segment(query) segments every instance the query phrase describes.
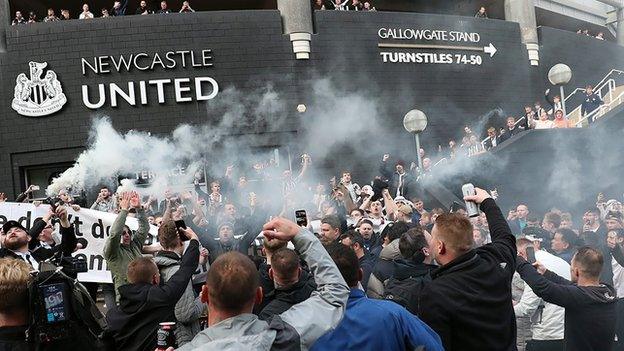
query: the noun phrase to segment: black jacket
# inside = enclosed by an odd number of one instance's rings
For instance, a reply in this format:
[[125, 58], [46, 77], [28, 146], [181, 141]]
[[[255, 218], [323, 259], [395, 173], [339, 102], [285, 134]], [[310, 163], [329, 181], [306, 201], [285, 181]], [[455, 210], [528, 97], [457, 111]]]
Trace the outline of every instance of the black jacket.
[[564, 342], [566, 351], [596, 351], [611, 350], [615, 334], [617, 300], [615, 291], [610, 285], [592, 286], [578, 286], [552, 272], [548, 271], [542, 276], [527, 262], [519, 257], [517, 269], [522, 278], [532, 289], [537, 295], [546, 301], [560, 306], [565, 307], [565, 321]]
[[491, 243], [470, 251], [458, 257], [451, 262], [431, 272], [432, 280], [424, 289], [421, 297], [420, 308], [420, 318], [439, 334], [446, 350], [516, 350], [516, 330], [515, 317], [512, 305], [511, 282], [515, 268], [517, 252], [514, 238], [501, 211], [493, 199], [487, 199], [480, 205], [481, 209], [486, 215], [492, 239]]
[[[55, 246], [50, 249], [42, 247], [39, 242], [38, 237], [45, 227], [46, 223], [41, 218], [37, 218], [28, 232], [32, 239], [28, 242], [28, 247], [32, 257], [38, 262], [49, 259], [57, 253], [62, 252], [63, 256], [70, 256], [77, 244], [77, 239], [75, 233], [74, 226], [71, 225], [67, 228], [60, 226], [60, 233], [62, 238], [60, 244]], [[11, 258], [22, 259], [20, 256], [5, 248], [0, 248], [0, 258], [9, 257]]]
[[399, 189], [402, 196], [407, 199], [410, 199], [416, 191], [415, 179], [413, 175], [409, 173], [406, 168], [405, 172], [401, 177], [396, 171], [390, 170], [389, 162], [381, 162], [380, 164], [379, 171], [383, 177], [387, 179], [390, 187], [389, 190], [392, 197], [395, 197], [397, 192], [397, 188], [399, 188], [400, 178], [402, 178], [400, 189]]
[[614, 285], [613, 278], [613, 272], [612, 259], [615, 259], [620, 266], [624, 267], [624, 254], [622, 251], [622, 247], [618, 244], [612, 249], [605, 245], [598, 248], [602, 253], [604, 261], [600, 276], [600, 281], [608, 284], [612, 286]]
[[381, 249], [382, 245], [383, 242], [379, 233], [374, 232], [369, 240], [365, 239], [363, 245], [365, 249], [372, 253], [376, 256], [378, 256]]
[[294, 305], [304, 301], [308, 299], [317, 286], [312, 276], [303, 270], [299, 281], [291, 287], [282, 290], [277, 288], [273, 290], [265, 296], [267, 303], [258, 315], [259, 318], [263, 320], [267, 320], [273, 316], [284, 312]]
[[500, 141], [501, 143], [506, 141], [516, 135], [525, 130], [521, 127], [520, 126], [516, 126], [513, 130], [509, 130], [508, 128], [505, 128], [504, 132], [500, 135]]
[[254, 231], [248, 231], [242, 236], [238, 238], [233, 237], [229, 244], [224, 244], [218, 239], [213, 237], [205, 231], [200, 229], [196, 230], [197, 226], [191, 225], [189, 226], [196, 231], [197, 234], [201, 233], [202, 241], [202, 246], [208, 250], [210, 254], [209, 257], [209, 263], [212, 264], [216, 259], [216, 258], [225, 253], [232, 251], [237, 251], [247, 256], [249, 248], [259, 233]]
[[109, 328], [115, 339], [117, 350], [128, 350], [137, 351], [141, 350], [152, 351], [156, 348], [156, 333], [161, 322], [175, 322], [174, 307], [184, 292], [192, 275], [197, 267], [199, 256], [199, 242], [192, 239], [182, 258], [180, 268], [164, 285], [158, 286], [147, 284], [128, 284], [120, 287], [119, 292], [121, 296], [119, 308], [108, 310], [107, 317]]
[[[484, 147], [486, 150], [490, 150], [495, 147], [493, 144], [493, 141], [491, 137], [484, 142]], [[496, 146], [498, 146], [502, 142], [501, 138], [502, 137], [498, 135], [493, 138], [496, 142]]]
[[431, 277], [430, 272], [437, 266], [420, 263], [415, 263], [411, 261], [397, 260], [395, 263], [395, 274], [385, 283], [385, 298], [393, 301], [401, 305], [413, 314], [418, 314], [421, 293], [425, 286], [431, 281]]
[[0, 327], [0, 351], [28, 351], [36, 349], [33, 344], [30, 344], [25, 341], [26, 335], [27, 326], [18, 326], [16, 327]]
[[358, 259], [360, 267], [363, 271], [363, 275], [361, 283], [365, 291], [369, 283], [368, 282], [369, 278], [374, 268], [377, 261], [377, 256], [366, 250], [365, 251], [364, 256]]

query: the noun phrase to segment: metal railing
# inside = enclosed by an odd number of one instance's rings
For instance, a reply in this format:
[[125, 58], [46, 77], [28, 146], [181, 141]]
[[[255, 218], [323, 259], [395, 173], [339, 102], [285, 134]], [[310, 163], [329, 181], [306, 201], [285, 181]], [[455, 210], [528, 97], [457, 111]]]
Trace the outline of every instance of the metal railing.
[[609, 111], [614, 107], [619, 105], [623, 102], [624, 98], [624, 92], [621, 92], [615, 99], [611, 99], [609, 103], [601, 105], [593, 111], [585, 116], [583, 116], [580, 120], [575, 123], [575, 127], [579, 128], [583, 127], [584, 121], [589, 120], [594, 121]]
[[[608, 81], [613, 81], [613, 85], [615, 86], [615, 81], [611, 78], [610, 78], [615, 72], [619, 75], [624, 74], [624, 71], [615, 69], [612, 69], [599, 83], [595, 85], [594, 89], [601, 97], [602, 99], [602, 95], [599, 93], [605, 85], [611, 83]], [[579, 92], [584, 92], [586, 88], [582, 87], [584, 88], [577, 88], [567, 95], [564, 100], [567, 102], [572, 97]]]

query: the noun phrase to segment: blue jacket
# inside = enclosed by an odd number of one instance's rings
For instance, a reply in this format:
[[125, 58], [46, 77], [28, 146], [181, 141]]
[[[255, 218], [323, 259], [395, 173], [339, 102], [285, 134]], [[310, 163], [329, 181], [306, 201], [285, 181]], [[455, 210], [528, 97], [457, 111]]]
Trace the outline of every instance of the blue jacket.
[[431, 351], [444, 350], [439, 336], [429, 327], [417, 317], [398, 304], [390, 301], [370, 299], [366, 297], [362, 290], [353, 287], [350, 293], [345, 314], [342, 320], [335, 329], [322, 336], [312, 347], [311, 351], [348, 350], [371, 350], [402, 351], [423, 346], [425, 351]]

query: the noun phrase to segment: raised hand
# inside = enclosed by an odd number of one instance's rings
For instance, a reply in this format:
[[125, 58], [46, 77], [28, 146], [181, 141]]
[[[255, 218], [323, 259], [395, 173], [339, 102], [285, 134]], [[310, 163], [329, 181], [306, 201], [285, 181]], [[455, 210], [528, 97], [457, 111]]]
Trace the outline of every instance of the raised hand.
[[190, 240], [197, 240], [199, 241], [197, 234], [190, 228], [178, 228], [178, 231], [184, 235], [184, 236]]
[[263, 234], [268, 240], [277, 239], [288, 241], [292, 240], [299, 232], [301, 228], [295, 223], [287, 219], [280, 217], [278, 217], [273, 219], [267, 223], [263, 227]]
[[55, 213], [58, 218], [59, 218], [61, 226], [67, 228], [71, 225], [70, 224], [68, 220], [67, 210], [65, 206], [58, 206], [56, 209]]
[[539, 274], [543, 275], [547, 270], [545, 266], [538, 261], [532, 264], [536, 269]]
[[474, 195], [464, 196], [464, 200], [467, 201], [472, 201], [478, 204], [481, 204], [485, 199], [490, 198], [491, 198], [490, 194], [486, 191], [480, 188], [475, 187], [475, 190], [476, 194]]
[[139, 194], [136, 192], [134, 191], [130, 193], [129, 202], [131, 207], [137, 209], [141, 207], [141, 203]]
[[129, 192], [123, 192], [121, 195], [121, 197], [119, 202], [119, 206], [121, 210], [128, 210], [130, 205], [130, 201], [131, 193]]

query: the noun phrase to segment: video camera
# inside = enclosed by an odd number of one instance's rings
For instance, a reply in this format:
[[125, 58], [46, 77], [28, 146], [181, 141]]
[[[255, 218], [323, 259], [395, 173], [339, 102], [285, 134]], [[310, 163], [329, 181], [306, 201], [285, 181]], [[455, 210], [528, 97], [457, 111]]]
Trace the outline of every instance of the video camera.
[[60, 258], [60, 266], [47, 262], [42, 262], [40, 266], [40, 272], [35, 274], [29, 285], [29, 295], [30, 317], [27, 340], [36, 346], [36, 350], [67, 350], [73, 347], [88, 347], [97, 350], [105, 350], [104, 336], [107, 324], [106, 320], [82, 284], [64, 272], [67, 268], [71, 274], [87, 270], [82, 261], [71, 258]]

